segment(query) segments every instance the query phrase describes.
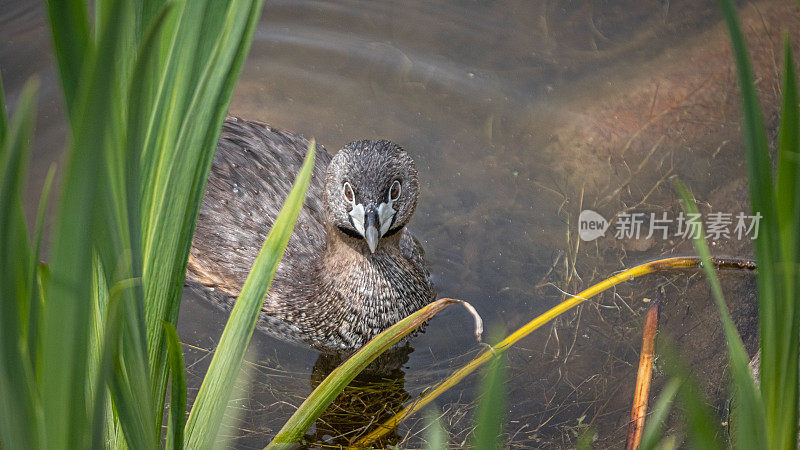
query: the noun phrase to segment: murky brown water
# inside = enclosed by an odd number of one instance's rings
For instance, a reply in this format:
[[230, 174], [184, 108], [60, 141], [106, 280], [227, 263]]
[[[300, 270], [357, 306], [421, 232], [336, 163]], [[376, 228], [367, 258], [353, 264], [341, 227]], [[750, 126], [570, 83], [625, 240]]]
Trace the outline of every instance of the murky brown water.
[[[491, 328], [511, 331], [561, 301], [564, 292], [576, 292], [617, 271], [660, 256], [692, 253], [684, 238], [614, 239], [614, 226], [597, 241], [583, 242], [576, 236], [579, 211], [591, 208], [609, 219], [621, 212], [678, 214], [680, 209], [667, 177], [677, 174], [695, 190], [703, 213], [748, 211], [735, 79], [727, 42], [713, 1], [516, 1], [504, 2], [426, 2], [316, 1], [268, 2], [232, 103], [231, 113], [314, 137], [331, 151], [356, 138], [388, 138], [404, 146], [416, 159], [423, 189], [412, 229], [423, 245], [439, 294], [473, 302]], [[509, 352], [510, 373], [507, 436], [510, 447], [569, 446], [590, 426], [598, 432], [598, 447], [620, 446], [624, 441], [636, 372], [646, 298], [665, 288], [660, 338], [672, 341], [692, 365], [718, 408], [725, 400], [724, 346], [717, 313], [703, 279], [695, 272], [673, 272], [620, 286], [527, 338]], [[309, 437], [313, 443], [344, 442], [358, 436], [371, 421], [415, 397], [476, 354], [469, 315], [453, 307], [432, 321], [425, 334], [416, 337], [401, 379], [362, 389], [343, 398]], [[228, 430], [237, 448], [263, 447], [310, 391], [323, 363], [313, 351], [256, 334], [249, 358], [251, 370], [234, 403], [241, 418]], [[0, 7], [0, 65], [11, 109], [25, 79], [37, 73], [43, 82], [32, 169], [31, 199], [35, 199], [48, 165], [58, 157], [66, 131], [41, 5], [13, 2]], [[776, 129], [780, 30], [800, 24], [794, 2], [761, 2], [742, 9], [745, 29], [750, 33], [769, 127]], [[225, 321], [223, 313], [187, 293], [180, 318], [193, 397]], [[455, 447], [468, 439], [477, 376], [472, 376], [435, 402]], [[725, 272], [722, 281], [735, 319], [751, 349], [758, 323], [751, 275]], [[422, 414], [402, 425], [391, 441], [412, 447], [422, 444]], [[711, 242], [717, 254], [750, 256], [749, 240], [732, 238]], [[657, 361], [653, 398], [666, 378]]]

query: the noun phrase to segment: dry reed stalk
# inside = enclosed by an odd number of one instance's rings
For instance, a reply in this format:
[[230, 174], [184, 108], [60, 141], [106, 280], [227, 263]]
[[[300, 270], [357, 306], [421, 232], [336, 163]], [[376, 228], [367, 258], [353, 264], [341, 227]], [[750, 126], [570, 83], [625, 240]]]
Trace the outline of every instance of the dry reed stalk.
[[631, 419], [628, 430], [626, 450], [634, 450], [638, 448], [644, 428], [644, 422], [647, 410], [655, 348], [655, 339], [658, 327], [659, 304], [657, 300], [647, 312], [643, 334], [643, 339], [634, 397], [631, 413]]

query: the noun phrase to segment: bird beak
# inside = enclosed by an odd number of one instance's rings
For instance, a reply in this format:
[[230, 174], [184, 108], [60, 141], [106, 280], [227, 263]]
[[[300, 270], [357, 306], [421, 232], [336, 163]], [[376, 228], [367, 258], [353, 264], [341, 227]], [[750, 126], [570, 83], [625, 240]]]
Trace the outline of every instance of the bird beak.
[[368, 205], [364, 219], [365, 229], [364, 235], [371, 253], [375, 253], [380, 235], [378, 229], [379, 224], [378, 219], [378, 213], [374, 205]]
[[376, 251], [379, 239], [387, 232], [393, 221], [396, 212], [392, 207], [393, 202], [382, 203], [377, 207], [373, 204], [368, 204], [366, 208], [361, 204], [355, 204], [349, 214], [351, 218], [351, 222], [356, 229], [366, 240], [371, 253]]

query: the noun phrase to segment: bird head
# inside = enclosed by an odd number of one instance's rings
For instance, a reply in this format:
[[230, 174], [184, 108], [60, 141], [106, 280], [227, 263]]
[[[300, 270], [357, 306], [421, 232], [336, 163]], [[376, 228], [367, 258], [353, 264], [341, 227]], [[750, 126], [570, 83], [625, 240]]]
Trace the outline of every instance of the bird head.
[[332, 159], [327, 170], [325, 185], [325, 200], [328, 221], [344, 234], [365, 241], [371, 253], [375, 253], [381, 239], [397, 233], [408, 223], [416, 207], [419, 187], [416, 168], [413, 161], [406, 151], [396, 144], [385, 140], [362, 140], [352, 142], [344, 146]]

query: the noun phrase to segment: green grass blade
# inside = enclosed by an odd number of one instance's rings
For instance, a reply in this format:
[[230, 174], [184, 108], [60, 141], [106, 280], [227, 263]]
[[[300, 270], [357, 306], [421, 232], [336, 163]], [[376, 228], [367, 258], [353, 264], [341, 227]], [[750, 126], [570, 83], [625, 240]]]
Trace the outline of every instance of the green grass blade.
[[[91, 32], [85, 1], [48, 1], [48, 10], [72, 133], [54, 230], [50, 274], [42, 291], [49, 294], [41, 323], [41, 396], [49, 404], [43, 421], [47, 447], [61, 448], [97, 445], [103, 430], [99, 416], [115, 422], [108, 430], [107, 443], [126, 444], [116, 439], [123, 430], [128, 445], [150, 448], [159, 441], [166, 381], [167, 345], [161, 320], [175, 324], [191, 237], [216, 142], [230, 97], [256, 25], [262, 2], [254, 0], [213, 1], [209, 0], [183, 1], [168, 5], [162, 0], [96, 0], [94, 8], [95, 27]], [[106, 331], [110, 319], [97, 291], [92, 302], [91, 274], [103, 275], [95, 283], [114, 286], [114, 304], [122, 311], [114, 337]], [[106, 396], [102, 381], [107, 372], [103, 360], [110, 353], [112, 375], [107, 379], [115, 410], [104, 408]], [[79, 389], [81, 376], [96, 380], [93, 388]], [[159, 257], [150, 258], [143, 250], [154, 244]], [[93, 251], [99, 256], [98, 272], [91, 270]], [[166, 239], [150, 239], [152, 230]]]
[[800, 330], [800, 316], [796, 307], [799, 297], [796, 285], [798, 227], [797, 217], [798, 191], [795, 179], [797, 175], [797, 129], [797, 96], [791, 52], [786, 50], [783, 117], [781, 125], [779, 148], [778, 186], [773, 187], [769, 153], [755, 83], [736, 11], [730, 0], [719, 0], [730, 32], [739, 75], [743, 103], [745, 150], [748, 162], [752, 211], [763, 216], [758, 237], [753, 243], [758, 263], [759, 325], [761, 348], [761, 391], [767, 440], [770, 448], [796, 448], [798, 417], [798, 334]]
[[32, 81], [27, 83], [23, 92], [13, 124], [1, 153], [3, 157], [0, 161], [0, 209], [0, 243], [2, 243], [2, 279], [3, 298], [16, 300], [9, 307], [15, 309], [18, 323], [9, 323], [12, 330], [21, 325], [22, 334], [15, 335], [17, 340], [27, 333], [29, 299], [31, 295], [31, 282], [33, 275], [29, 273], [32, 256], [23, 206], [22, 194], [25, 188], [29, 155], [29, 142], [32, 135], [35, 112], [36, 92], [38, 88], [38, 81]]
[[[783, 244], [783, 260], [796, 260], [798, 253], [797, 227], [800, 210], [800, 198], [797, 178], [800, 171], [800, 110], [798, 106], [798, 97], [797, 84], [791, 48], [791, 44], [787, 34], [784, 45], [784, 64], [783, 97], [778, 142], [778, 155], [776, 189], [776, 202], [778, 206], [779, 227], [781, 231], [781, 240]], [[794, 281], [794, 277], [790, 277], [790, 281]]]
[[426, 415], [426, 424], [427, 429], [425, 435], [425, 444], [424, 448], [427, 450], [444, 450], [447, 446], [447, 434], [441, 423], [438, 412], [436, 408], [430, 407]]
[[156, 21], [158, 16], [161, 14], [165, 7], [170, 6], [168, 2], [164, 0], [143, 0], [135, 4], [136, 9], [135, 13], [136, 21], [136, 35], [139, 41], [145, 36], [149, 26]]
[[81, 0], [46, 0], [53, 41], [54, 51], [58, 65], [65, 100], [70, 119], [74, 117], [78, 94], [81, 87], [84, 64], [90, 48], [90, 27], [86, 7], [86, 2]]
[[30, 275], [31, 291], [31, 300], [29, 313], [28, 334], [28, 351], [30, 359], [33, 363], [38, 360], [38, 354], [41, 344], [39, 340], [40, 336], [40, 325], [41, 315], [44, 309], [43, 299], [39, 287], [38, 267], [40, 263], [45, 218], [49, 203], [49, 199], [56, 171], [56, 167], [53, 163], [49, 168], [45, 178], [39, 203], [37, 213], [33, 239], [33, 249], [31, 261]]
[[[122, 349], [115, 361], [115, 376], [112, 381], [118, 385], [111, 390], [112, 398], [117, 408], [120, 418], [120, 423], [126, 439], [130, 443], [132, 448], [146, 448], [154, 442], [158, 442], [161, 430], [160, 421], [155, 427], [153, 420], [154, 407], [151, 402], [149, 375], [147, 363], [146, 350], [141, 344], [143, 337], [143, 330], [142, 317], [138, 315], [139, 306], [134, 303], [135, 295], [130, 295], [136, 287], [132, 286], [121, 293], [123, 306], [121, 343]], [[158, 416], [161, 419], [163, 412]]]
[[[141, 209], [142, 201], [142, 182], [141, 161], [144, 143], [144, 136], [155, 106], [157, 89], [161, 82], [161, 59], [162, 41], [171, 41], [175, 32], [177, 8], [175, 4], [165, 4], [154, 17], [139, 48], [132, 72], [127, 104], [128, 114], [126, 134], [127, 142], [121, 145], [125, 150], [125, 172], [122, 177], [125, 181], [124, 190], [126, 194], [127, 210], [123, 212], [129, 228], [132, 268], [132, 274], [142, 277], [144, 270], [142, 255]], [[140, 373], [134, 378], [142, 392], [150, 392], [148, 401], [143, 403], [151, 409], [152, 425], [158, 429], [161, 424], [163, 401], [163, 391], [158, 399], [152, 390], [147, 340], [146, 305], [144, 289], [137, 285], [137, 291], [130, 299], [132, 309], [136, 314], [126, 318], [127, 336], [131, 339], [124, 339], [124, 352], [137, 360], [130, 368]], [[166, 367], [162, 370], [166, 373]]]
[[135, 48], [133, 24], [128, 20], [119, 20], [120, 17], [130, 18], [134, 15], [131, 0], [96, 0], [96, 4], [97, 63], [105, 73], [107, 111], [109, 115], [104, 122], [100, 131], [104, 140], [104, 168], [106, 176], [101, 177], [100, 203], [102, 222], [98, 230], [97, 251], [108, 274], [114, 281], [138, 276], [138, 252], [131, 242], [131, 225], [129, 221], [129, 211], [139, 211], [134, 207], [138, 202], [137, 190], [133, 191], [134, 195], [129, 195], [128, 180], [131, 176], [136, 177], [136, 166], [130, 167], [125, 145], [126, 135], [128, 84], [135, 53], [128, 49]]
[[[735, 432], [736, 444], [742, 448], [768, 448], [765, 432], [764, 411], [762, 404], [748, 366], [749, 360], [737, 330], [732, 320], [723, 296], [721, 285], [712, 264], [709, 249], [704, 237], [704, 232], [701, 225], [700, 237], [696, 237], [693, 242], [695, 250], [703, 261], [703, 269], [710, 284], [714, 300], [718, 307], [728, 348], [729, 360], [734, 388], [734, 398], [738, 406], [735, 418]], [[685, 185], [675, 177], [674, 183], [682, 199], [683, 206], [687, 213], [698, 214], [697, 208], [694, 198]]]
[[0, 344], [0, 433], [4, 446], [11, 448], [32, 448], [41, 444], [38, 404], [32, 362], [26, 352], [30, 305], [33, 301], [32, 296], [33, 266], [30, 262], [32, 257], [23, 208], [22, 197], [26, 180], [30, 141], [34, 121], [37, 84], [35, 81], [27, 84], [21, 96], [11, 128], [3, 141], [0, 163], [0, 256]]
[[163, 47], [174, 39], [180, 10], [175, 3], [167, 3], [155, 17], [144, 37], [138, 51], [131, 78], [128, 102], [129, 118], [127, 123], [128, 153], [129, 158], [135, 157], [137, 161], [130, 161], [129, 165], [134, 164], [140, 166], [146, 146], [146, 138], [156, 114], [156, 109], [159, 93], [159, 88], [163, 85], [165, 74], [163, 68]]
[[[235, 448], [243, 417], [247, 410], [232, 402], [233, 406], [227, 409], [224, 415], [212, 448], [227, 449]], [[255, 386], [254, 381], [257, 375], [261, 373], [257, 370], [258, 364], [249, 363], [249, 361], [256, 361], [259, 357], [255, 354], [254, 347], [249, 346], [244, 358], [245, 362], [241, 367], [233, 384], [233, 388], [229, 398], [232, 399], [243, 399], [249, 397], [251, 387]]]
[[[157, 441], [150, 435], [151, 419], [149, 414], [143, 414], [143, 407], [136, 402], [144, 397], [131, 388], [134, 384], [127, 374], [127, 368], [121, 352], [117, 352], [113, 362], [113, 374], [109, 379], [108, 384], [115, 409], [119, 417], [119, 422], [125, 438], [125, 442], [132, 448], [147, 448]], [[118, 337], [115, 345], [120, 345]]]
[[142, 167], [142, 157], [146, 140], [146, 136], [156, 105], [158, 89], [162, 82], [161, 51], [162, 42], [171, 40], [175, 30], [178, 9], [174, 3], [167, 3], [155, 17], [140, 46], [132, 73], [127, 103], [128, 107], [128, 114], [126, 135], [127, 139], [125, 173], [129, 210], [128, 214], [131, 231], [131, 245], [134, 252], [133, 261], [141, 261], [141, 239]]
[[151, 424], [148, 384], [146, 367], [138, 360], [130, 361], [130, 354], [125, 345], [125, 333], [130, 332], [125, 324], [125, 317], [131, 313], [130, 297], [125, 294], [130, 291], [139, 283], [135, 278], [117, 281], [109, 290], [104, 335], [104, 348], [111, 348], [109, 353], [114, 374], [108, 378], [108, 385], [114, 406], [119, 416], [119, 422], [127, 443], [131, 448], [151, 448], [155, 442], [159, 442], [160, 428], [154, 429]]
[[[117, 299], [111, 304], [109, 297], [109, 291], [106, 282], [107, 278], [100, 263], [96, 256], [93, 260], [92, 304], [90, 328], [90, 338], [89, 359], [87, 377], [87, 387], [91, 389], [89, 393], [94, 405], [102, 405], [101, 411], [93, 409], [94, 417], [92, 442], [95, 447], [118, 448], [123, 444], [121, 437], [121, 426], [118, 422], [116, 413], [113, 407], [113, 401], [110, 391], [107, 387], [114, 369], [113, 364], [119, 350], [120, 331], [122, 310], [121, 302]], [[104, 445], [94, 445], [101, 439]], [[99, 395], [105, 397], [100, 400]]]
[[743, 135], [745, 143], [745, 149], [751, 181], [759, 180], [750, 184], [752, 202], [754, 207], [757, 205], [765, 207], [769, 206], [769, 210], [762, 210], [761, 213], [771, 218], [775, 215], [771, 204], [773, 187], [771, 181], [771, 166], [768, 150], [768, 143], [764, 126], [752, 68], [749, 61], [744, 37], [742, 33], [735, 7], [730, 0], [719, 0], [722, 12], [729, 29], [738, 75], [740, 82], [743, 118]]
[[[105, 378], [100, 373], [106, 367], [110, 374], [112, 358], [109, 354], [112, 347], [106, 343], [106, 333], [108, 318], [109, 295], [106, 275], [98, 257], [94, 256], [92, 260], [93, 264], [92, 268], [93, 276], [91, 285], [92, 289], [91, 298], [91, 319], [89, 323], [89, 340], [93, 344], [89, 346], [86, 378], [87, 398], [96, 399], [98, 395], [106, 396]], [[118, 327], [115, 327], [113, 332], [117, 332]]]
[[685, 422], [689, 445], [691, 449], [712, 450], [719, 450], [723, 448], [720, 442], [722, 431], [719, 426], [717, 419], [710, 407], [707, 399], [693, 377], [691, 369], [686, 365], [672, 346], [662, 341], [659, 347], [659, 352], [667, 363], [664, 367], [668, 375], [679, 384], [677, 394]]
[[163, 401], [166, 385], [165, 348], [161, 320], [176, 324], [191, 239], [215, 148], [234, 83], [255, 29], [262, 2], [251, 0], [236, 0], [228, 5], [227, 13], [219, 16], [220, 24], [215, 46], [203, 44], [202, 48], [211, 51], [208, 55], [198, 54], [198, 44], [191, 41], [192, 36], [208, 38], [207, 30], [198, 27], [212, 20], [202, 15], [220, 6], [218, 1], [213, 8], [201, 2], [187, 2], [173, 48], [186, 47], [179, 51], [171, 52], [169, 66], [155, 111], [153, 125], [147, 133], [141, 174], [146, 187], [142, 196], [143, 274], [147, 311], [148, 344], [154, 402]]
[[778, 397], [779, 404], [767, 404], [768, 415], [780, 421], [776, 430], [783, 438], [780, 442], [791, 448], [797, 448], [798, 401], [800, 396], [800, 377], [795, 369], [800, 363], [800, 308], [800, 291], [798, 285], [800, 254], [800, 184], [798, 180], [800, 169], [800, 113], [795, 68], [789, 39], [786, 35], [784, 47], [784, 73], [783, 100], [779, 138], [775, 203], [777, 207], [778, 225], [782, 258], [781, 271], [775, 274], [775, 283], [782, 287], [776, 290], [781, 293], [775, 316], [781, 329], [774, 344], [779, 347], [775, 353], [781, 366], [778, 370], [767, 372], [780, 377], [776, 381], [783, 396]]
[[679, 390], [680, 399], [682, 404], [688, 430], [688, 438], [691, 443], [690, 447], [694, 449], [703, 450], [720, 450], [724, 447], [719, 443], [722, 433], [717, 424], [716, 417], [708, 406], [704, 397], [702, 391], [690, 377], [687, 370], [681, 379], [681, 386]]
[[0, 161], [3, 157], [5, 139], [6, 139], [8, 132], [8, 119], [7, 119], [3, 84], [2, 75], [0, 72]]
[[[87, 446], [91, 440], [86, 392], [77, 388], [86, 377], [89, 334], [86, 326], [91, 317], [92, 250], [98, 250], [109, 275], [115, 274], [116, 258], [108, 253], [108, 238], [117, 238], [120, 227], [117, 217], [109, 213], [108, 199], [113, 181], [108, 179], [114, 170], [120, 136], [115, 127], [120, 121], [120, 66], [117, 62], [125, 48], [129, 25], [122, 21], [117, 25], [104, 27], [97, 46], [90, 45], [81, 59], [83, 63], [79, 91], [70, 110], [72, 121], [72, 145], [68, 153], [54, 231], [48, 296], [43, 325], [42, 392], [48, 406], [45, 417], [48, 448], [78, 448]], [[127, 10], [125, 0], [113, 2], [104, 13], [109, 18], [119, 18]], [[50, 16], [54, 28], [66, 18]], [[50, 7], [52, 11], [65, 7], [53, 2]], [[56, 40], [74, 38], [56, 33]], [[69, 73], [69, 68], [62, 67], [62, 74]], [[59, 64], [65, 64], [60, 56]]]
[[[752, 211], [763, 216], [760, 226], [760, 238], [754, 241], [755, 252], [759, 265], [758, 274], [760, 337], [770, 342], [777, 342], [780, 335], [779, 317], [775, 306], [778, 298], [777, 286], [771, 281], [766, 280], [777, 270], [775, 264], [779, 251], [776, 241], [772, 236], [778, 235], [776, 211], [773, 202], [773, 191], [771, 165], [769, 159], [768, 146], [753, 74], [735, 7], [730, 0], [720, 0], [721, 9], [729, 30], [739, 78], [742, 103], [744, 148], [749, 171], [751, 205]], [[769, 345], [762, 352], [762, 376], [775, 379], [778, 363], [776, 350]], [[768, 383], [761, 386], [765, 404], [778, 404], [782, 394], [777, 386]], [[767, 424], [775, 423], [778, 419], [767, 408]]]
[[650, 416], [647, 420], [647, 424], [645, 428], [639, 448], [641, 450], [652, 450], [656, 448], [662, 440], [663, 434], [663, 427], [675, 397], [680, 386], [680, 380], [677, 378], [672, 378], [664, 387], [654, 407]]
[[36, 92], [39, 83], [35, 80], [27, 83], [24, 89], [12, 127], [4, 143], [5, 149], [0, 153], [3, 157], [0, 161], [0, 209], [0, 243], [2, 243], [2, 280], [3, 298], [14, 299], [15, 303], [7, 306], [16, 310], [18, 324], [10, 324], [12, 330], [18, 325], [22, 327], [22, 332], [17, 338], [24, 336], [28, 319], [28, 301], [31, 294], [30, 282], [32, 278], [29, 261], [32, 257], [23, 206], [22, 194], [25, 188], [29, 155], [29, 142], [32, 135], [35, 112]]
[[163, 321], [168, 349], [168, 358], [170, 367], [171, 381], [171, 399], [169, 413], [170, 418], [167, 439], [167, 449], [182, 449], [184, 446], [184, 433], [186, 421], [186, 398], [187, 394], [185, 364], [179, 339], [176, 328], [171, 324]]
[[186, 71], [194, 71], [194, 48], [200, 33], [199, 26], [203, 19], [202, 14], [207, 0], [199, 0], [191, 2], [180, 2], [176, 7], [178, 11], [173, 20], [169, 22], [157, 48], [143, 49], [142, 54], [146, 51], [156, 52], [156, 60], [150, 63], [156, 73], [149, 75], [158, 82], [154, 93], [149, 91], [150, 87], [140, 86], [146, 88], [144, 97], [136, 99], [136, 105], [150, 95], [154, 95], [151, 111], [144, 115], [145, 121], [138, 125], [141, 132], [132, 134], [133, 139], [141, 140], [141, 153], [143, 232], [147, 233], [155, 208], [159, 185], [167, 179], [171, 165], [171, 159], [176, 156], [169, 151], [174, 147], [178, 130], [185, 114], [184, 100], [197, 86], [188, 84]]
[[474, 448], [487, 449], [494, 449], [503, 448], [505, 443], [502, 437], [503, 426], [507, 403], [507, 395], [505, 384], [507, 379], [505, 358], [503, 353], [493, 359], [486, 371], [480, 387], [480, 400], [478, 404], [475, 421], [476, 426], [473, 444]]
[[278, 217], [269, 233], [249, 274], [232, 311], [190, 414], [186, 430], [186, 447], [200, 449], [211, 448], [223, 417], [237, 375], [242, 363], [246, 349], [256, 325], [265, 296], [287, 244], [304, 201], [307, 187], [310, 181], [315, 155], [315, 145], [312, 140], [302, 168], [286, 201]]
[[99, 264], [98, 258], [94, 258], [96, 266], [96, 281], [93, 285], [93, 305], [99, 309], [93, 312], [97, 314], [93, 319], [94, 338], [97, 342], [96, 349], [90, 360], [87, 382], [88, 388], [93, 390], [89, 392], [92, 417], [91, 426], [91, 441], [93, 448], [111, 447], [112, 442], [104, 442], [108, 437], [106, 427], [110, 428], [114, 426], [113, 420], [107, 419], [112, 406], [109, 401], [112, 397], [108, 394], [107, 385], [113, 372], [113, 361], [117, 356], [119, 345], [122, 310], [121, 301], [117, 298], [112, 298], [105, 283], [105, 276]]
[[[162, 414], [153, 408], [151, 400], [144, 320], [144, 306], [141, 287], [138, 283], [128, 283], [141, 275], [138, 230], [139, 178], [137, 169], [138, 153], [131, 157], [126, 151], [127, 94], [135, 53], [128, 50], [135, 47], [134, 23], [119, 18], [133, 16], [133, 7], [128, 0], [110, 0], [96, 3], [96, 51], [89, 56], [85, 65], [85, 80], [92, 81], [81, 84], [78, 107], [88, 112], [73, 122], [74, 149], [97, 146], [96, 156], [100, 158], [99, 174], [92, 174], [97, 180], [90, 232], [92, 236], [90, 247], [97, 251], [108, 283], [113, 286], [124, 311], [113, 350], [113, 377], [109, 380], [111, 397], [122, 421], [107, 426], [122, 429], [128, 442], [137, 447], [150, 446], [159, 439], [160, 427], [151, 417]], [[89, 335], [88, 346], [90, 354], [101, 354], [106, 346], [105, 340]], [[102, 405], [106, 398], [104, 389], [94, 395], [94, 404]], [[104, 424], [113, 414], [96, 414], [88, 420], [102, 419]], [[106, 115], [100, 120], [91, 114], [100, 110]], [[93, 439], [97, 439], [99, 424], [94, 423]], [[81, 430], [80, 424], [69, 429]], [[102, 369], [97, 377], [104, 379]], [[127, 289], [116, 288], [130, 284]], [[84, 439], [76, 435], [75, 440]]]

